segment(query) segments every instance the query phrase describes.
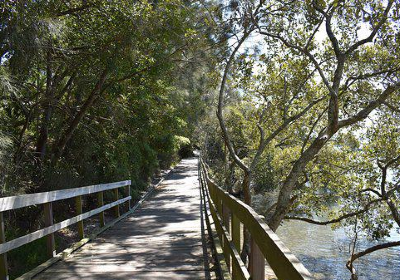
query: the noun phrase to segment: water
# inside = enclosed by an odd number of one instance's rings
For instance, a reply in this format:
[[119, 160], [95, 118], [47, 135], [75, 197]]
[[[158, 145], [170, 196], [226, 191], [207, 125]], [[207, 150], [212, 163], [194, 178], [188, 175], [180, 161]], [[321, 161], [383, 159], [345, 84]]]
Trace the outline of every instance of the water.
[[[345, 265], [350, 255], [349, 250], [350, 239], [345, 233], [343, 229], [333, 230], [328, 226], [321, 226], [299, 221], [287, 221], [278, 229], [277, 234], [289, 249], [296, 255], [309, 271], [313, 273], [316, 279], [339, 280], [346, 280], [350, 279], [350, 274]], [[354, 263], [360, 280], [400, 280], [400, 247], [395, 247], [387, 249], [380, 250], [359, 259]], [[358, 251], [379, 243], [375, 242], [369, 241], [365, 238], [361, 238]], [[395, 231], [391, 231], [391, 237], [386, 239], [386, 241], [395, 241], [400, 240], [400, 234]]]

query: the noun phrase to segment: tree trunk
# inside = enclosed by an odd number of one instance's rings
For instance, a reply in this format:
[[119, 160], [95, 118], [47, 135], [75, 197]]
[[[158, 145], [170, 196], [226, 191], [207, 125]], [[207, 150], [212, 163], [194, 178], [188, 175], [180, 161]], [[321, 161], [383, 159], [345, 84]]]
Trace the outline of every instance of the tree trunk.
[[48, 134], [51, 116], [52, 112], [52, 107], [49, 103], [44, 107], [44, 111], [42, 119], [40, 131], [36, 147], [36, 156], [39, 160], [38, 163], [40, 164], [44, 159], [46, 154], [46, 150], [48, 138]]
[[292, 169], [284, 182], [279, 194], [277, 205], [274, 213], [269, 220], [268, 224], [273, 231], [276, 231], [284, 217], [288, 212], [291, 206], [292, 202], [291, 197], [296, 185], [299, 178], [305, 169], [307, 164], [315, 157], [325, 144], [331, 137], [323, 132], [319, 136], [305, 151], [295, 163]]
[[69, 141], [78, 125], [87, 112], [94, 102], [95, 98], [102, 92], [104, 83], [106, 79], [108, 72], [106, 69], [101, 74], [98, 81], [81, 108], [75, 116], [69, 125], [65, 132], [60, 138], [55, 148], [55, 152], [53, 160], [58, 160], [61, 156], [63, 152], [68, 141]]
[[48, 133], [50, 122], [52, 110], [52, 99], [54, 95], [53, 77], [51, 59], [52, 59], [50, 49], [47, 52], [47, 59], [46, 82], [46, 87], [43, 105], [42, 106], [43, 112], [41, 124], [36, 146], [36, 152], [37, 164], [41, 165], [41, 163], [45, 158], [47, 142], [48, 138]]

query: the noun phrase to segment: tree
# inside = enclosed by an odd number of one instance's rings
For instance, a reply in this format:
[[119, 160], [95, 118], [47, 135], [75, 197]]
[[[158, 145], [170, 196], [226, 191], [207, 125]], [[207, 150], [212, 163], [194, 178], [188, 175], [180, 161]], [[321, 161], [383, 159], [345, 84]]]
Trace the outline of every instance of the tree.
[[[390, 231], [393, 227], [400, 228], [398, 207], [400, 186], [398, 179], [398, 167], [400, 163], [399, 150], [400, 146], [399, 139], [399, 117], [387, 109], [374, 116], [374, 121], [381, 126], [374, 126], [349, 132], [340, 140], [336, 140], [334, 145], [342, 149], [338, 151], [326, 151], [323, 158], [316, 160], [316, 164], [324, 167], [308, 171], [310, 182], [313, 185], [303, 192], [303, 196], [297, 204], [302, 206], [296, 216], [287, 216], [286, 219], [295, 219], [319, 225], [326, 225], [330, 224], [335, 227], [355, 227], [355, 232], [353, 248], [355, 247], [359, 237], [363, 235], [370, 239], [380, 241], [378, 244], [358, 252], [354, 249], [346, 266], [352, 272], [352, 277], [356, 280], [356, 271], [354, 263], [357, 259], [376, 251], [400, 245], [400, 241], [381, 242], [384, 238], [390, 235]], [[323, 205], [319, 206], [309, 199], [318, 195], [318, 200], [334, 202], [340, 210], [324, 209], [323, 213], [329, 212], [329, 220], [318, 220], [313, 217]], [[359, 140], [353, 136], [360, 130], [364, 130]], [[313, 212], [305, 213], [304, 210], [306, 205]], [[317, 194], [320, 189], [325, 189], [324, 193]]]
[[[80, 147], [74, 143], [86, 138], [96, 139], [106, 145], [98, 136], [107, 136], [107, 141], [114, 142], [112, 138], [136, 129], [148, 135], [148, 139], [141, 139], [156, 155], [153, 163], [143, 163], [152, 167], [146, 175], [150, 175], [159, 160], [168, 164], [176, 150], [178, 135], [187, 135], [188, 126], [195, 124], [195, 119], [185, 120], [193, 110], [188, 110], [187, 101], [201, 98], [200, 82], [212, 68], [213, 60], [211, 55], [220, 51], [220, 45], [211, 36], [213, 25], [205, 22], [205, 18], [209, 19], [215, 15], [204, 12], [213, 8], [213, 3], [185, 3], [181, 1], [167, 1], [156, 3], [124, 1], [113, 2], [98, 0], [86, 2], [74, 1], [26, 1], [8, 2], [4, 7], [1, 35], [1, 66], [4, 73], [4, 86], [12, 86], [14, 90], [9, 91], [2, 106], [4, 113], [9, 115], [9, 122], [2, 117], [1, 129], [13, 138], [15, 164], [20, 167], [21, 185], [25, 185], [31, 191], [45, 190], [52, 185], [49, 173], [54, 174], [67, 169], [65, 164], [77, 163], [75, 153], [80, 154]], [[178, 82], [184, 75], [190, 79], [197, 95], [187, 94], [188, 84]], [[111, 125], [114, 135], [94, 132], [96, 128]], [[88, 149], [86, 161], [97, 161], [100, 155], [92, 155], [96, 151]], [[135, 132], [127, 138], [141, 138], [140, 133]], [[165, 140], [167, 144], [163, 147], [158, 144]], [[78, 168], [84, 168], [85, 163], [81, 162]], [[199, 73], [200, 64], [204, 72]], [[120, 126], [116, 130], [113, 125]]]
[[[399, 72], [397, 12], [398, 3], [393, 1], [385, 3], [378, 1], [372, 3], [335, 1], [328, 3], [323, 1], [281, 2], [276, 1], [261, 5], [255, 16], [251, 3], [241, 19], [250, 24], [242, 26], [239, 38], [224, 69], [219, 95], [218, 117], [223, 137], [232, 159], [244, 173], [245, 202], [249, 203], [251, 188], [254, 182], [250, 175], [260, 158], [273, 154], [273, 167], [283, 178], [278, 187], [279, 193], [275, 203], [265, 212], [268, 223], [273, 230], [277, 229], [285, 216], [291, 211], [296, 211], [296, 207], [305, 203], [310, 212], [326, 209], [327, 205], [316, 193], [321, 194], [331, 183], [340, 189], [340, 185], [332, 182], [338, 177], [339, 170], [329, 179], [324, 177], [334, 163], [342, 165], [349, 155], [361, 157], [359, 151], [350, 149], [359, 136], [348, 132], [366, 125], [371, 118], [375, 127], [381, 127], [384, 121], [374, 116], [389, 108], [396, 112], [398, 105], [398, 95], [400, 87]], [[226, 94], [230, 95], [236, 90], [251, 107], [242, 116], [252, 113], [258, 117], [251, 119], [252, 128], [258, 127], [259, 133], [247, 147], [249, 151], [244, 158], [239, 157], [236, 150], [233, 131], [224, 119], [224, 102]], [[241, 51], [251, 33], [259, 34], [265, 38], [264, 54], [251, 54]], [[348, 177], [347, 181], [356, 180], [365, 170]], [[315, 184], [314, 195], [308, 195], [309, 184]], [[350, 206], [356, 208], [357, 203], [351, 198]], [[372, 200], [360, 204], [368, 207]], [[332, 196], [330, 201], [337, 199]]]
[[[271, 28], [273, 22], [263, 21], [258, 25], [260, 34], [279, 41], [292, 50], [308, 58], [315, 67], [329, 96], [329, 102], [327, 108], [327, 119], [323, 128], [318, 132], [318, 136], [313, 140], [297, 159], [282, 185], [275, 210], [269, 221], [271, 228], [276, 230], [283, 218], [289, 210], [292, 203], [291, 195], [298, 181], [306, 167], [326, 144], [338, 131], [353, 125], [367, 118], [372, 111], [379, 108], [387, 100], [399, 90], [400, 86], [396, 64], [390, 64], [380, 68], [366, 60], [372, 53], [376, 56], [383, 51], [380, 47], [372, 48], [365, 45], [370, 42], [381, 40], [388, 47], [398, 49], [398, 45], [393, 41], [393, 22], [398, 16], [394, 11], [394, 1], [389, 1], [386, 6], [378, 3], [371, 6], [370, 18], [367, 22], [372, 29], [366, 39], [352, 40], [355, 35], [345, 37], [346, 33], [351, 34], [350, 29], [360, 24], [355, 20], [360, 12], [369, 9], [360, 4], [354, 6], [350, 3], [336, 2], [326, 5], [314, 1], [299, 7], [306, 11], [311, 8], [315, 13], [309, 16], [315, 23], [310, 35], [298, 32], [287, 32], [283, 35], [279, 34], [284, 30], [289, 31], [294, 24], [299, 23], [294, 20], [295, 10], [286, 14], [285, 18], [289, 20], [289, 26], [278, 24]], [[311, 43], [318, 29], [324, 21], [326, 33], [330, 43], [325, 45], [325, 51], [322, 57], [332, 61], [327, 66], [317, 59]], [[346, 97], [351, 102], [354, 109], [350, 112], [346, 111], [347, 102]], [[366, 96], [369, 102], [366, 106], [362, 104]], [[398, 58], [394, 55], [389, 57], [390, 62]], [[381, 38], [375, 38], [379, 31]], [[339, 17], [345, 12], [347, 17]], [[307, 44], [300, 45], [302, 39]], [[339, 42], [338, 33], [343, 39]], [[360, 88], [357, 83], [358, 82], [364, 87]], [[372, 84], [377, 81], [380, 85]], [[361, 98], [361, 104], [357, 102]]]

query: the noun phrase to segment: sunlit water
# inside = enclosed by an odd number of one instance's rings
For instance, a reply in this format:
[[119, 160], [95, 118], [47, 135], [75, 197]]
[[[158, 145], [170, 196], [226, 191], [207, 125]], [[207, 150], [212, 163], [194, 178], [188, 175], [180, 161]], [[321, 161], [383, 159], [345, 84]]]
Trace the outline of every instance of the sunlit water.
[[[316, 279], [339, 280], [346, 280], [350, 279], [350, 274], [345, 266], [346, 262], [349, 257], [349, 247], [350, 239], [343, 230], [333, 230], [328, 226], [324, 226], [314, 225], [299, 221], [290, 221], [283, 224], [277, 231], [278, 235], [289, 249], [296, 255], [309, 271], [315, 275]], [[355, 266], [360, 280], [400, 280], [400, 247], [395, 247], [378, 251], [363, 257], [355, 262]], [[359, 244], [358, 251], [379, 243], [366, 240], [364, 237]], [[400, 234], [393, 230], [390, 237], [385, 241], [395, 241], [400, 240]]]

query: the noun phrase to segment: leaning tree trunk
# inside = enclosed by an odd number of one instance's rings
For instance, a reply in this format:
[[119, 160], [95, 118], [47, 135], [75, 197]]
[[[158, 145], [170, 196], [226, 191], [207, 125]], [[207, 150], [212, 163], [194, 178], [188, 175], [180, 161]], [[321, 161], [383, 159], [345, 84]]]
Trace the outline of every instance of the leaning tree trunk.
[[291, 198], [292, 198], [292, 194], [297, 184], [298, 180], [303, 173], [307, 165], [319, 152], [332, 135], [328, 135], [323, 132], [319, 136], [308, 148], [299, 158], [294, 164], [292, 169], [289, 174], [286, 178], [284, 182], [280, 191], [275, 212], [269, 220], [268, 223], [269, 227], [274, 231], [276, 231], [284, 217], [290, 209], [293, 202]]

